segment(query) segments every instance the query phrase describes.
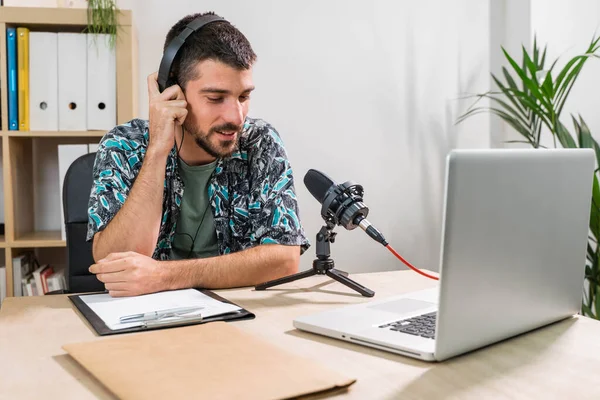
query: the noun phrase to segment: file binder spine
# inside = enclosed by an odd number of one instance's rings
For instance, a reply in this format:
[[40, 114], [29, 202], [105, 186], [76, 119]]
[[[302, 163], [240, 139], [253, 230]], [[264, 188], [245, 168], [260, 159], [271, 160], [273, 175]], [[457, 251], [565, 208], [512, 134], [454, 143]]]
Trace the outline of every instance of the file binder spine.
[[57, 33], [49, 32], [30, 32], [29, 37], [29, 49], [30, 53], [29, 58], [30, 63], [29, 76], [29, 103], [30, 131], [58, 131], [58, 58]]
[[17, 29], [17, 45], [18, 79], [18, 99], [19, 103], [18, 107], [19, 121], [19, 130], [24, 131], [29, 131], [29, 29], [21, 27], [17, 28]]
[[87, 45], [86, 34], [78, 33], [72, 33], [58, 32], [58, 124], [60, 130], [87, 130], [87, 85], [86, 81], [87, 61]]
[[7, 28], [7, 75], [8, 83], [7, 87], [8, 91], [8, 130], [18, 130], [18, 99], [17, 84], [18, 86], [17, 77], [17, 57], [16, 34], [16, 28]]
[[87, 34], [87, 130], [103, 130], [107, 131], [113, 128], [116, 124], [116, 66], [115, 49], [111, 48], [109, 35], [105, 34]]

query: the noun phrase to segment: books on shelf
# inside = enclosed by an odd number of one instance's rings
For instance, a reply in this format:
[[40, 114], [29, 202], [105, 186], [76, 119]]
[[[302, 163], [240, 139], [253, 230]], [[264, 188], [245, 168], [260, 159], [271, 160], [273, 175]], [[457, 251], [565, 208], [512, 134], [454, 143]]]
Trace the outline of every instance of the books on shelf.
[[13, 286], [14, 296], [21, 296], [26, 295], [24, 289], [28, 280], [28, 279], [33, 271], [33, 266], [31, 256], [28, 254], [24, 254], [13, 258], [12, 262], [13, 266]]
[[56, 290], [66, 289], [66, 285], [64, 273], [64, 270], [54, 272], [54, 268], [47, 264], [46, 264], [39, 267], [25, 278], [23, 284], [23, 296], [36, 296], [43, 295]]
[[57, 291], [66, 289], [66, 284], [65, 273], [64, 269], [54, 272], [54, 273], [47, 278], [47, 287], [49, 292]]
[[43, 295], [49, 292], [57, 290], [66, 289], [66, 285], [65, 274], [63, 269], [55, 271], [54, 267], [47, 264], [39, 266], [32, 253], [26, 253], [13, 258], [13, 282], [14, 296], [30, 296]]
[[8, 76], [8, 106], [9, 114], [8, 129], [24, 131], [63, 131], [110, 130], [116, 125], [116, 62], [115, 49], [109, 39], [109, 35], [79, 33], [30, 31], [27, 27], [9, 27], [7, 31], [7, 56], [6, 65]]
[[46, 264], [37, 268], [32, 274], [35, 281], [36, 295], [40, 295], [44, 294], [48, 292], [47, 280], [50, 275], [54, 273], [53, 268], [47, 264]]

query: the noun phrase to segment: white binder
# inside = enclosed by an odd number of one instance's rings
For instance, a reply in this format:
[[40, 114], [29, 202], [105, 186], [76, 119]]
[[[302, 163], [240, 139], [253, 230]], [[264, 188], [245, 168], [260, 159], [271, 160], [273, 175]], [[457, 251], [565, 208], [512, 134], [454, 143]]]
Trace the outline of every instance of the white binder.
[[57, 7], [57, 0], [4, 0], [2, 4], [3, 6], [16, 7], [44, 7], [53, 8]]
[[102, 130], [107, 131], [113, 128], [116, 124], [116, 60], [114, 46], [111, 50], [109, 43], [109, 35], [105, 34], [87, 34], [87, 130]]
[[87, 67], [87, 45], [86, 34], [76, 33], [58, 33], [58, 80], [59, 84], [58, 89], [58, 121], [60, 130], [87, 130], [86, 116], [87, 114], [87, 79], [86, 75]]
[[30, 66], [29, 67], [30, 90], [29, 94], [30, 108], [30, 131], [54, 131], [58, 130], [58, 40], [57, 33], [45, 32], [36, 32], [32, 31], [29, 35]]

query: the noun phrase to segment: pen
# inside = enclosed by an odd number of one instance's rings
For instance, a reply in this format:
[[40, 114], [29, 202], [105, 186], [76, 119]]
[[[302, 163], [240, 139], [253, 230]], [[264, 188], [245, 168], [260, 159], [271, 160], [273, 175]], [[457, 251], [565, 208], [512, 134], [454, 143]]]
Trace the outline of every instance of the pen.
[[170, 309], [149, 312], [129, 315], [125, 316], [119, 318], [120, 323], [147, 321], [157, 320], [169, 317], [181, 316], [189, 313], [203, 309], [204, 307], [195, 306], [197, 307], [186, 307]]

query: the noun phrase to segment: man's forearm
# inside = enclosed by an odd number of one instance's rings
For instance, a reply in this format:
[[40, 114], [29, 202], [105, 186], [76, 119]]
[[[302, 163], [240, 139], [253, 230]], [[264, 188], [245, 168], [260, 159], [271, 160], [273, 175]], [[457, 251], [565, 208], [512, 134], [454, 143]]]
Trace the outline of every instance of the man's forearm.
[[114, 252], [134, 251], [141, 254], [152, 256], [158, 237], [162, 215], [163, 192], [167, 157], [163, 155], [158, 155], [148, 151], [139, 174], [123, 206], [104, 230], [96, 234], [93, 244], [93, 254], [95, 260], [99, 260]]
[[299, 246], [273, 245], [262, 245], [243, 251], [227, 255], [210, 258], [174, 261], [164, 261], [164, 276], [166, 288], [171, 290], [184, 288], [197, 287], [212, 289], [252, 286], [267, 281], [283, 277], [297, 272], [300, 255]]

